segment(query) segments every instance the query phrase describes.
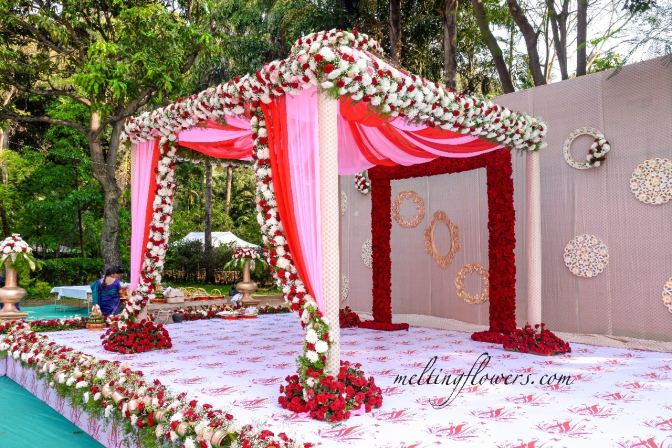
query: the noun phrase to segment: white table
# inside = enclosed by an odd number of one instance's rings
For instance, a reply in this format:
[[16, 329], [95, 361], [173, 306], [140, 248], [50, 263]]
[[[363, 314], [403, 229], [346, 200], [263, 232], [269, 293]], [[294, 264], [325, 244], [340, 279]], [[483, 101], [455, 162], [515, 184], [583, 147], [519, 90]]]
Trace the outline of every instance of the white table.
[[51, 293], [53, 294], [57, 294], [54, 304], [63, 298], [70, 298], [84, 301], [86, 303], [87, 311], [91, 312], [90, 311], [92, 300], [91, 293], [91, 289], [89, 285], [84, 285], [80, 286], [60, 286], [52, 288]]

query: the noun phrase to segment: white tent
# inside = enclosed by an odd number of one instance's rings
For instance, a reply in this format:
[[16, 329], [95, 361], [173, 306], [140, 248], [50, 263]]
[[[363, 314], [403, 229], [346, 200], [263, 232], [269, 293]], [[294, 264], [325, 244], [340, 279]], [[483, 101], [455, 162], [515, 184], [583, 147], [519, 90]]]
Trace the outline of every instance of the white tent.
[[[240, 238], [233, 233], [228, 231], [226, 232], [212, 232], [212, 243], [213, 247], [219, 247], [225, 245], [229, 245], [246, 248], [258, 248], [259, 246], [248, 242]], [[182, 243], [190, 241], [199, 241], [204, 244], [205, 238], [205, 232], [191, 232], [177, 243]]]

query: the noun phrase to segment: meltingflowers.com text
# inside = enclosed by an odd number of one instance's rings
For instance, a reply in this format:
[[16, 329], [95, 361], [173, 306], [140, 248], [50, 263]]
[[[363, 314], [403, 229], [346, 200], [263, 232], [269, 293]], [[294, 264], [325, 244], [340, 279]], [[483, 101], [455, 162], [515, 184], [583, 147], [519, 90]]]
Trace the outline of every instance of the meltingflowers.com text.
[[486, 352], [478, 357], [471, 367], [468, 372], [452, 373], [444, 372], [442, 368], [436, 368], [437, 356], [432, 357], [427, 363], [420, 374], [402, 375], [397, 374], [394, 383], [406, 386], [452, 386], [451, 394], [442, 402], [431, 404], [436, 409], [441, 409], [451, 404], [457, 397], [465, 386], [482, 386], [487, 384], [494, 385], [513, 385], [517, 384], [522, 386], [531, 385], [571, 385], [574, 381], [570, 375], [558, 374], [544, 374], [538, 377], [530, 373], [520, 374], [506, 374], [502, 373], [494, 374], [483, 373], [492, 357]]

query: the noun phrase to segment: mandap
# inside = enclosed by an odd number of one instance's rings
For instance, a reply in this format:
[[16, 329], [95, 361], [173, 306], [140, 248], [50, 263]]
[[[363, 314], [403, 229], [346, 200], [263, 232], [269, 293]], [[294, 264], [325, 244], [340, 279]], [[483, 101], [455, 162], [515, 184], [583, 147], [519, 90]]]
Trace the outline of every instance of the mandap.
[[389, 330], [405, 328], [405, 324], [392, 324], [390, 257], [390, 180], [487, 168], [490, 290], [490, 330], [473, 337], [490, 342], [515, 329], [515, 243], [511, 151], [526, 153], [528, 222], [526, 240], [528, 271], [528, 320], [532, 325], [541, 321], [541, 261], [538, 151], [545, 146], [546, 125], [533, 117], [509, 110], [484, 99], [465, 95], [399, 69], [385, 60], [380, 45], [363, 33], [333, 30], [309, 35], [298, 40], [285, 60], [271, 62], [255, 73], [226, 82], [162, 108], [131, 118], [124, 133], [132, 145], [132, 200], [131, 297], [120, 319], [133, 322], [145, 315], [145, 306], [160, 282], [171, 222], [176, 160], [179, 151], [195, 151], [212, 158], [252, 162], [256, 173], [258, 218], [273, 273], [306, 332], [303, 355], [298, 358], [300, 385], [309, 390], [321, 376], [339, 373], [339, 175], [351, 175], [368, 170], [372, 185], [373, 287], [373, 320], [364, 324], [370, 328]]

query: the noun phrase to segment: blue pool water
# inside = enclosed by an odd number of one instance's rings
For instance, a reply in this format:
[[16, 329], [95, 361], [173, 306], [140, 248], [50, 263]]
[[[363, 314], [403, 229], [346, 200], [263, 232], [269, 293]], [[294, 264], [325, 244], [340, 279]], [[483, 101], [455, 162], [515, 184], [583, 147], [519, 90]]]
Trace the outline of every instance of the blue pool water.
[[31, 394], [22, 387], [7, 377], [3, 375], [0, 380], [0, 448], [25, 448], [29, 447], [52, 448], [99, 448], [104, 447], [50, 407]]
[[41, 306], [22, 307], [22, 311], [27, 312], [28, 316], [27, 320], [50, 319], [57, 319], [72, 318], [78, 316], [86, 316], [88, 315], [86, 307], [79, 307], [59, 305], [39, 305]]

